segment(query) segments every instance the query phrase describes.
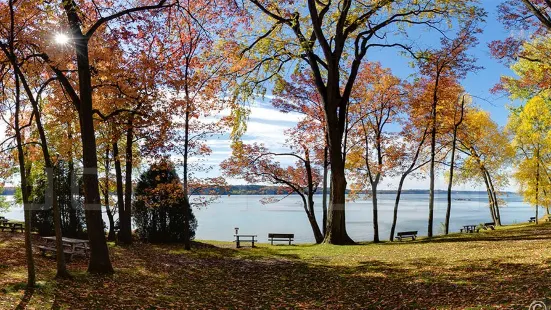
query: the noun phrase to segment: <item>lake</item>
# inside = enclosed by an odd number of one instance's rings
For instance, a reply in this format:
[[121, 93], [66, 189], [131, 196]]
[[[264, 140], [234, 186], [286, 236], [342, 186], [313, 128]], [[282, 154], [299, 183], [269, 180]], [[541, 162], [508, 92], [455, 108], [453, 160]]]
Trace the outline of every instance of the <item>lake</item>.
[[[233, 241], [234, 227], [239, 227], [239, 234], [258, 234], [260, 242], [267, 242], [267, 234], [271, 232], [294, 233], [297, 243], [309, 243], [314, 241], [313, 235], [299, 196], [290, 196], [277, 203], [262, 205], [259, 200], [265, 196], [244, 195], [222, 196], [218, 201], [205, 208], [194, 210], [198, 223], [196, 239], [206, 240]], [[452, 232], [457, 231], [464, 225], [491, 222], [486, 193], [458, 192], [453, 195], [453, 200], [450, 228]], [[420, 236], [427, 235], [428, 194], [408, 194], [402, 195], [398, 216], [397, 231], [418, 230]], [[346, 207], [347, 231], [355, 241], [370, 241], [373, 237], [371, 200], [367, 199], [349, 202]], [[535, 215], [535, 209], [523, 202], [521, 197], [515, 194], [510, 194], [505, 198], [507, 205], [501, 208], [502, 224], [510, 224], [527, 221], [530, 217]], [[388, 240], [392, 221], [395, 194], [381, 193], [379, 197], [379, 232], [381, 240]], [[438, 191], [435, 197], [434, 234], [441, 234], [447, 206], [447, 194]], [[23, 214], [21, 207], [13, 207], [6, 213], [2, 214], [9, 219], [22, 220]], [[321, 195], [315, 195], [315, 202], [318, 220], [321, 226]], [[540, 215], [545, 213], [540, 208]]]

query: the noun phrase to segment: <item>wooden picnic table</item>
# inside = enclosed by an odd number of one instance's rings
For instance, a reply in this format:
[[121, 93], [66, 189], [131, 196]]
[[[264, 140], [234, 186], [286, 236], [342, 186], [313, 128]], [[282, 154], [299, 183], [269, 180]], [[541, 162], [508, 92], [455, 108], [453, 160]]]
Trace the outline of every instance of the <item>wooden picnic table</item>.
[[251, 242], [253, 249], [254, 247], [254, 243], [258, 241], [256, 239], [257, 235], [256, 235], [237, 234], [233, 236], [235, 236], [236, 248], [240, 248], [241, 246], [241, 242]]
[[[71, 259], [73, 255], [81, 255], [88, 256], [89, 242], [88, 240], [62, 237], [62, 241], [64, 245], [67, 249], [63, 251], [70, 256]], [[46, 242], [46, 246], [38, 246], [44, 255], [46, 251], [56, 252], [56, 244], [55, 246], [56, 236], [52, 236], [50, 237], [42, 237]]]
[[6, 230], [11, 230], [11, 232], [15, 232], [19, 229], [22, 233], [24, 230], [24, 228], [22, 223], [10, 223], [9, 220], [5, 219], [0, 219], [0, 228], [3, 233]]
[[474, 233], [476, 229], [477, 225], [464, 225], [462, 230], [461, 228], [461, 232], [472, 233]]

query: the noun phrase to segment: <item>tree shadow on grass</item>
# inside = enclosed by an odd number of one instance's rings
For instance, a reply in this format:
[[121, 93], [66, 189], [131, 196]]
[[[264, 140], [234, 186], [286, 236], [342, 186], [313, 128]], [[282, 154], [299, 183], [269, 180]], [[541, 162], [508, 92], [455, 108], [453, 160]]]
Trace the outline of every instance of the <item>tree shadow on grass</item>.
[[[466, 260], [458, 262], [452, 266], [444, 264], [444, 260], [438, 259], [427, 258], [408, 260], [400, 264], [390, 264], [385, 262], [369, 261], [363, 262], [347, 272], [350, 281], [349, 285], [359, 288], [363, 287], [368, 289], [362, 295], [375, 297], [380, 296], [377, 300], [378, 304], [384, 308], [470, 308], [487, 307], [526, 308], [533, 300], [541, 299], [551, 296], [550, 283], [551, 272], [545, 266], [527, 263], [512, 263], [497, 259]], [[376, 280], [370, 277], [380, 275]], [[378, 285], [373, 285], [374, 280]]]
[[[536, 226], [524, 226], [491, 231], [493, 230], [482, 230], [478, 233], [465, 233], [461, 234], [457, 233], [446, 236], [440, 236], [432, 238], [421, 238], [409, 243], [447, 243], [460, 242], [483, 241], [523, 241], [546, 240], [551, 240], [551, 226], [548, 222], [544, 224], [540, 224]], [[388, 244], [397, 244], [395, 243], [385, 243]]]
[[27, 305], [30, 301], [32, 297], [34, 294], [35, 289], [33, 288], [26, 288], [24, 294], [21, 299], [19, 303], [16, 307], [15, 309], [17, 310], [21, 310], [26, 309]]
[[534, 299], [545, 297], [548, 292], [550, 273], [538, 266], [527, 264], [510, 264], [498, 260], [488, 261], [468, 261], [452, 268], [442, 268], [442, 259], [415, 259], [396, 264], [382, 261], [365, 261], [353, 267], [317, 265], [294, 261], [282, 261], [266, 264], [260, 261], [221, 261], [211, 266], [214, 270], [189, 274], [183, 278], [173, 273], [172, 283], [182, 283], [182, 295], [193, 286], [186, 287], [186, 277], [195, 286], [211, 288], [206, 290], [202, 289], [201, 294], [204, 299], [187, 296], [195, 302], [207, 306], [211, 300], [215, 307], [240, 307], [248, 304], [265, 306], [282, 305], [294, 307], [327, 307], [399, 309], [448, 307], [455, 308], [465, 308], [483, 306], [501, 306], [508, 307], [512, 305], [526, 306]]
[[[234, 258], [257, 259], [264, 259], [267, 257], [276, 257], [290, 259], [299, 259], [298, 255], [284, 252], [295, 251], [297, 246], [292, 246], [288, 248], [262, 245], [263, 246], [237, 248], [225, 246], [218, 246], [206, 243], [198, 242], [194, 242], [191, 251], [183, 250], [183, 246], [178, 244], [168, 245], [169, 250], [168, 254], [178, 255], [188, 257], [209, 258]], [[301, 245], [301, 247], [308, 247], [312, 245]], [[162, 249], [166, 250], [167, 246], [163, 245]]]
[[[145, 308], [252, 308], [350, 309], [477, 308], [524, 308], [534, 300], [551, 296], [551, 273], [546, 264], [533, 264], [524, 255], [525, 261], [521, 263], [514, 257], [506, 257], [499, 259], [470, 259], [446, 261], [445, 256], [434, 255], [430, 257], [412, 258], [405, 257], [400, 260], [367, 260], [349, 265], [336, 265], [330, 261], [291, 259], [296, 255], [278, 254], [281, 248], [262, 247], [244, 250], [213, 246], [207, 244], [190, 252], [180, 250], [180, 245], [163, 246], [145, 245], [122, 249], [118, 253], [122, 259], [116, 262], [117, 274], [113, 277], [100, 278], [88, 276], [63, 284], [71, 288], [57, 290], [55, 298], [63, 306], [118, 308], [135, 305]], [[105, 290], [96, 290], [99, 281], [103, 282], [110, 294], [105, 294]]]

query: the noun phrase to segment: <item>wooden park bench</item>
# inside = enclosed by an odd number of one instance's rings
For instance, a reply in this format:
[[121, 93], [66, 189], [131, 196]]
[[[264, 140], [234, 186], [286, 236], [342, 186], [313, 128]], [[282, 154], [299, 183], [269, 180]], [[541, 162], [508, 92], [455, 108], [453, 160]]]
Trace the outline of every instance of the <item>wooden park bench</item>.
[[494, 230], [495, 230], [495, 223], [493, 222], [487, 222], [489, 223], [484, 223], [482, 228], [485, 230], [489, 229]]
[[417, 236], [418, 231], [406, 231], [402, 232], [398, 232], [396, 236], [396, 238], [400, 241], [402, 241], [403, 238], [410, 238], [413, 240], [415, 240]]
[[536, 218], [534, 217], [530, 217], [529, 222], [530, 223], [537, 221], [536, 220]]
[[276, 233], [270, 233], [268, 234], [268, 238], [271, 242], [271, 245], [273, 245], [273, 242], [276, 241], [288, 241], [289, 245], [291, 245], [293, 240], [294, 240], [294, 234]]
[[255, 248], [254, 243], [258, 241], [256, 239], [257, 235], [238, 235], [240, 234], [234, 235], [236, 239], [234, 242], [236, 242], [236, 248], [240, 248], [242, 242], [249, 242], [251, 243], [251, 247]]

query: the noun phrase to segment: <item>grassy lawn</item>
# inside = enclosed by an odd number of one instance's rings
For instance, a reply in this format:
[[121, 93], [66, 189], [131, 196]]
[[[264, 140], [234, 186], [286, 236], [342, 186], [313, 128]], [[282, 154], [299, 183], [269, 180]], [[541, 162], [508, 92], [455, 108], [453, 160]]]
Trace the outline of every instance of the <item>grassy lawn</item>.
[[414, 308], [449, 309], [526, 309], [533, 300], [542, 300], [551, 295], [551, 223], [536, 225], [515, 225], [475, 234], [458, 234], [426, 240], [347, 246], [312, 245], [278, 246], [260, 244], [258, 248], [234, 249], [231, 243], [208, 241], [197, 242], [192, 252], [184, 252], [179, 245], [159, 245], [137, 244], [129, 248], [111, 247], [112, 260], [117, 273], [106, 277], [86, 275], [86, 261], [80, 258], [68, 265], [74, 276], [74, 280], [54, 281], [55, 261], [35, 254], [39, 283], [39, 287], [32, 292], [25, 292], [24, 285], [26, 274], [22, 234], [0, 233], [0, 309], [52, 309], [105, 309], [258, 308], [410, 309]]

